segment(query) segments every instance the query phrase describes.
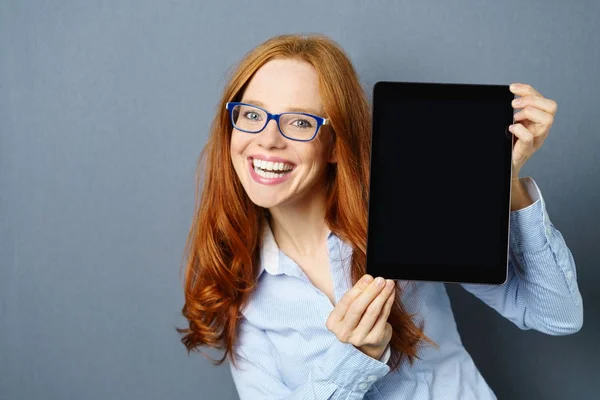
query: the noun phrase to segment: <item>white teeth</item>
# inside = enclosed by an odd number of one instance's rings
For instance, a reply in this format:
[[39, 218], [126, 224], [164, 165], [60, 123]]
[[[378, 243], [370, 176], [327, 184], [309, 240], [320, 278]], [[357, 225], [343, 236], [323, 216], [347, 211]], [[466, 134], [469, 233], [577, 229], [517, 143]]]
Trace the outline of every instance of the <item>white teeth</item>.
[[257, 159], [253, 159], [253, 165], [264, 170], [275, 171], [290, 171], [293, 167], [292, 165], [281, 162], [277, 163], [278, 162], [269, 162], [262, 160]]
[[275, 168], [278, 170], [282, 171], [286, 170], [291, 169], [291, 166], [285, 164], [280, 162], [281, 163], [277, 163]]
[[257, 165], [256, 167], [255, 165], [254, 170], [259, 176], [270, 179], [282, 177], [286, 173], [281, 173], [267, 172], [261, 169]]

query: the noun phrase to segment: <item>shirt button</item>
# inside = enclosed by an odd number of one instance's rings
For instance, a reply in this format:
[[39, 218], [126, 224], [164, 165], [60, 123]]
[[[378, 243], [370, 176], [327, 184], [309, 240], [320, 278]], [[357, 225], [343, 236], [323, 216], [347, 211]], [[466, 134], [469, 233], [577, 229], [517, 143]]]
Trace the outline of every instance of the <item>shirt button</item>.
[[362, 390], [366, 390], [368, 386], [367, 384], [363, 382], [364, 383], [359, 384], [359, 388]]
[[377, 380], [377, 377], [374, 375], [369, 375], [367, 378], [367, 380], [372, 382]]
[[548, 225], [546, 228], [546, 233], [549, 237], [551, 233], [551, 229]]
[[573, 276], [573, 272], [570, 270], [569, 270], [566, 275], [567, 280], [571, 280]]

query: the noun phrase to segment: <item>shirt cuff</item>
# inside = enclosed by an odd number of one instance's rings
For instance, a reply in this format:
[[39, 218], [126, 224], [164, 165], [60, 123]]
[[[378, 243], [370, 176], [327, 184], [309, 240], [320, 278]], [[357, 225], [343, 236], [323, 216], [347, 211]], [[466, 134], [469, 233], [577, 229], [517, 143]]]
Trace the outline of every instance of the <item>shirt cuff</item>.
[[519, 178], [534, 203], [521, 209], [510, 212], [510, 228], [509, 243], [512, 250], [518, 253], [528, 251], [541, 249], [549, 242], [549, 238], [552, 233], [551, 224], [542, 194], [536, 182], [531, 177]]
[[352, 344], [342, 342], [336, 339], [334, 343], [327, 352], [323, 361], [320, 365], [322, 376], [340, 386], [354, 392], [363, 393], [368, 391], [373, 383], [385, 376], [391, 369], [388, 365], [365, 354], [359, 350]]
[[380, 359], [380, 361], [387, 364], [387, 363], [389, 360], [391, 354], [390, 345], [388, 344], [383, 354]]

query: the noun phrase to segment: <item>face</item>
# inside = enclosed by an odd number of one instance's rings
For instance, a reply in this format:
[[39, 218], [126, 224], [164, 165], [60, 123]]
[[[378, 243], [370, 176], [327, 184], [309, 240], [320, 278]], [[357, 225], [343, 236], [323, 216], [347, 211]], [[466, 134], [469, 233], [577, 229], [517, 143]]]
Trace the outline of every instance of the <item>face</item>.
[[[308, 142], [294, 141], [284, 137], [279, 131], [276, 121], [271, 120], [262, 132], [253, 134], [233, 129], [231, 139], [231, 157], [233, 166], [247, 194], [254, 203], [262, 207], [269, 208], [296, 204], [309, 201], [318, 193], [323, 194], [327, 164], [335, 161], [332, 150], [333, 136], [329, 126], [321, 126], [315, 138]], [[263, 65], [255, 74], [248, 84], [241, 101], [261, 107], [271, 113], [279, 113], [291, 111], [302, 111], [326, 118], [318, 89], [318, 73], [309, 63], [294, 59], [274, 59]], [[266, 167], [258, 160], [271, 161], [275, 165], [266, 165], [275, 173], [267, 173], [255, 169], [256, 162], [261, 166]]]

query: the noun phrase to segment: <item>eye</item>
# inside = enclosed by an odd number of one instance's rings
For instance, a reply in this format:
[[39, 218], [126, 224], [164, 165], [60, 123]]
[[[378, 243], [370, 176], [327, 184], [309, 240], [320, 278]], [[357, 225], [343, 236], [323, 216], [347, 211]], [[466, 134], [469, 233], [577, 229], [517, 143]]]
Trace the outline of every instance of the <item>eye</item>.
[[313, 126], [309, 120], [305, 119], [296, 119], [291, 123], [297, 127], [302, 128], [309, 128]]
[[247, 111], [243, 114], [246, 119], [254, 120], [258, 120], [260, 119], [260, 115], [257, 112], [253, 111]]

